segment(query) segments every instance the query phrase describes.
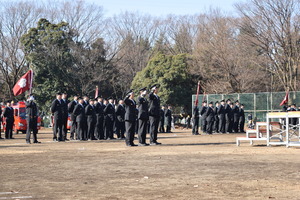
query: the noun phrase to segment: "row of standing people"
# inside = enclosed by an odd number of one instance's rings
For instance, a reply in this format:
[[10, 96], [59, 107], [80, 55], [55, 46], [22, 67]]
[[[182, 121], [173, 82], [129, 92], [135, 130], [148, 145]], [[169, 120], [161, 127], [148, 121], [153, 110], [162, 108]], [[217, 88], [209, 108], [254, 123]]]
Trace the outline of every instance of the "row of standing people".
[[158, 95], [159, 85], [157, 83], [151, 87], [151, 91], [148, 96], [148, 100], [146, 97], [147, 93], [147, 88], [141, 88], [136, 102], [135, 99], [133, 90], [128, 91], [125, 98], [119, 101], [119, 105], [115, 106], [112, 97], [105, 101], [102, 97], [98, 97], [96, 101], [87, 97], [81, 98], [74, 96], [74, 100], [68, 103], [67, 95], [58, 93], [56, 99], [52, 102], [51, 111], [53, 115], [53, 141], [63, 141], [67, 140], [67, 128], [66, 126], [69, 113], [71, 119], [70, 140], [100, 140], [104, 139], [109, 140], [114, 139], [114, 132], [119, 139], [125, 139], [127, 146], [136, 146], [134, 143], [134, 135], [137, 129], [138, 134], [139, 146], [145, 146], [149, 144], [146, 141], [146, 133], [150, 132], [150, 145], [158, 145], [157, 139], [158, 127], [162, 133], [164, 130], [164, 117], [167, 117], [167, 132], [170, 132], [171, 128], [171, 118], [172, 114], [170, 108], [163, 110], [160, 106], [160, 99]]
[[207, 101], [203, 101], [200, 111], [197, 105], [193, 109], [193, 126], [192, 135], [199, 135], [199, 123], [201, 119], [201, 128], [203, 133], [212, 134], [213, 132], [218, 133], [232, 133], [245, 132], [244, 130], [245, 120], [244, 105], [240, 104], [238, 100], [233, 104], [229, 98], [227, 101], [223, 100], [215, 102], [215, 107], [213, 102], [209, 102], [207, 107]]

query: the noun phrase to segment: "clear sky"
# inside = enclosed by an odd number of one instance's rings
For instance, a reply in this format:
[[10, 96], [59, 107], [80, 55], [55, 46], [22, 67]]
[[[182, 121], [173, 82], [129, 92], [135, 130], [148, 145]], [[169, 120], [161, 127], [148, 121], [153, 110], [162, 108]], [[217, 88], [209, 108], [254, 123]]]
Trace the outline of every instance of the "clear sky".
[[121, 13], [123, 11], [138, 11], [142, 13], [147, 13], [156, 16], [162, 16], [170, 14], [183, 15], [189, 14], [202, 13], [210, 9], [210, 7], [215, 8], [219, 8], [223, 11], [227, 12], [228, 14], [232, 14], [235, 12], [233, 4], [244, 0], [86, 0], [87, 2], [91, 2], [103, 6], [105, 13], [105, 15], [110, 16]]

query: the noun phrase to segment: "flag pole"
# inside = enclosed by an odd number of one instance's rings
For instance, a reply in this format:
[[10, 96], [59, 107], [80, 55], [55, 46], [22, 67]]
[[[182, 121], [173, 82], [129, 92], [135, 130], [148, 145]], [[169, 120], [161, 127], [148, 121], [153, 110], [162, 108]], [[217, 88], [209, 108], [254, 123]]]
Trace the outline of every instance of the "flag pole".
[[30, 83], [30, 85], [29, 96], [32, 92], [32, 88], [33, 80], [33, 76], [34, 74], [32, 69], [30, 69], [30, 76], [31, 74], [30, 80], [31, 78]]
[[195, 106], [198, 106], [198, 98], [200, 90], [200, 81], [198, 81], [197, 91], [195, 103]]

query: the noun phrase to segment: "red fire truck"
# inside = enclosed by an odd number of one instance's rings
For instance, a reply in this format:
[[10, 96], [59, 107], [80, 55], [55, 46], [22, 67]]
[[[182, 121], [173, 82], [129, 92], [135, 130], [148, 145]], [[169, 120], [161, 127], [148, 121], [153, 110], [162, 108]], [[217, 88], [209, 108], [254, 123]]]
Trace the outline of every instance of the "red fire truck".
[[[26, 115], [26, 107], [25, 102], [20, 102], [12, 104], [12, 106], [14, 110], [14, 124], [13, 129], [14, 133], [18, 134], [19, 132], [26, 133], [27, 128]], [[37, 125], [38, 131], [41, 127], [41, 117], [38, 117], [38, 121]], [[5, 118], [3, 118], [2, 122], [2, 126], [5, 132], [6, 127], [5, 122]], [[5, 105], [1, 106], [2, 111], [4, 110], [5, 106], [3, 106]]]

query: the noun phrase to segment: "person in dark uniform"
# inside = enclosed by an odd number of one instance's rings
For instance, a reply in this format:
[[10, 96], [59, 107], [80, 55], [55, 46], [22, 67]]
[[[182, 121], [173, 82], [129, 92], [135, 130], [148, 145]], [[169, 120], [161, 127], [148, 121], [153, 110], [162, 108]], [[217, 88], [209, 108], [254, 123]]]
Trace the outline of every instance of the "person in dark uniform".
[[202, 125], [201, 129], [202, 127], [202, 132], [205, 133], [206, 133], [207, 125], [207, 121], [206, 119], [207, 115], [206, 117], [207, 105], [207, 101], [203, 101], [202, 106], [200, 112]]
[[108, 102], [105, 108], [104, 107], [105, 119], [105, 139], [108, 140], [114, 139], [113, 134], [113, 130], [115, 115], [115, 107], [113, 103], [113, 99], [112, 97], [108, 99]]
[[139, 146], [145, 146], [150, 145], [146, 143], [146, 136], [148, 124], [149, 116], [148, 110], [149, 108], [147, 99], [145, 97], [147, 93], [147, 91], [146, 87], [141, 89], [140, 90], [140, 95], [138, 98], [138, 110], [139, 128], [138, 130]]
[[77, 140], [84, 140], [84, 131], [85, 115], [85, 109], [83, 105], [83, 99], [79, 98], [78, 100], [78, 104], [75, 107], [73, 111], [73, 116], [74, 114], [77, 123], [76, 136]]
[[136, 104], [136, 117], [135, 130], [135, 134], [139, 135], [138, 134], [139, 124], [138, 116], [139, 112], [138, 108], [138, 104]]
[[240, 119], [239, 112], [240, 114], [239, 105], [239, 101], [237, 100], [236, 99], [235, 104], [233, 108], [233, 129], [235, 133], [238, 133], [239, 129], [239, 117]]
[[125, 141], [126, 145], [130, 147], [134, 146], [138, 146], [134, 144], [135, 125], [136, 121], [136, 103], [134, 99], [134, 94], [133, 90], [129, 90], [131, 91], [128, 91], [124, 100], [125, 104], [125, 111], [126, 109], [125, 116], [125, 121], [126, 133], [126, 137]]
[[3, 112], [3, 117], [5, 117], [6, 126], [5, 135], [5, 139], [14, 139], [13, 137], [13, 133], [14, 117], [14, 110], [11, 106], [11, 101], [7, 101], [6, 106]]
[[[85, 116], [85, 120], [83, 125], [84, 127], [83, 132], [84, 138], [83, 136], [84, 139], [82, 140], [87, 140], [87, 128], [88, 130], [87, 123], [87, 119]], [[83, 100], [83, 105], [85, 109], [89, 104], [89, 97], [86, 95], [84, 95]]]
[[149, 94], [149, 112], [150, 130], [150, 145], [159, 145], [162, 143], [157, 142], [157, 138], [158, 128], [160, 117], [160, 99], [158, 95], [157, 94], [159, 90], [159, 84], [156, 84], [150, 87], [151, 92]]
[[160, 110], [160, 114], [159, 127], [159, 131], [160, 133], [164, 133], [165, 131], [164, 127], [165, 117], [165, 106], [162, 106]]
[[[297, 111], [296, 106], [296, 104], [292, 104], [289, 109], [286, 110], [289, 112]], [[297, 118], [290, 118], [289, 120], [289, 124], [294, 125], [294, 127], [297, 123]]]
[[226, 102], [225, 109], [225, 130], [227, 133], [231, 133], [231, 126], [230, 128], [231, 122], [231, 114], [232, 110], [230, 106], [231, 102], [231, 101], [229, 98]]
[[125, 111], [124, 102], [123, 100], [119, 100], [118, 107], [117, 105], [116, 112], [116, 119], [115, 123], [116, 127], [116, 134], [118, 139], [124, 139], [125, 137], [124, 132], [125, 134]]
[[103, 112], [104, 107], [105, 107], [103, 103], [103, 99], [102, 97], [98, 97], [97, 99], [98, 101], [95, 105], [96, 118], [96, 122], [95, 135], [96, 139], [101, 140], [105, 139], [104, 138], [104, 110]]
[[225, 126], [226, 122], [225, 117], [226, 112], [225, 109], [225, 100], [221, 100], [221, 104], [218, 109], [219, 126], [218, 129], [219, 127], [219, 132], [221, 133], [225, 133]]
[[218, 112], [220, 105], [218, 101], [216, 101], [215, 104], [214, 110], [215, 120], [213, 126], [213, 130], [215, 133], [219, 133], [219, 121]]
[[96, 118], [96, 114], [94, 104], [94, 100], [92, 99], [89, 100], [89, 106], [88, 104], [85, 108], [85, 114], [87, 121], [87, 139], [90, 140], [95, 140], [94, 131], [95, 133]]
[[[70, 131], [70, 140], [75, 140], [74, 135], [76, 131], [76, 126], [77, 126], [76, 122], [76, 118], [74, 114], [73, 113], [75, 107], [78, 103], [78, 97], [80, 96], [76, 95], [75, 95], [73, 99], [73, 101], [71, 101], [68, 105], [68, 111], [70, 115], [71, 124]], [[76, 139], [78, 139], [77, 137]]]
[[239, 114], [239, 129], [241, 133], [245, 133], [244, 129], [245, 121], [244, 105], [245, 104], [242, 104], [240, 105]]
[[53, 141], [64, 141], [64, 138], [62, 134], [62, 127], [63, 111], [62, 99], [62, 95], [61, 93], [57, 93], [56, 98], [52, 103], [51, 110], [52, 115], [54, 116], [53, 119]]
[[26, 143], [29, 144], [31, 143], [30, 139], [31, 131], [33, 132], [33, 143], [40, 143], [37, 139], [37, 134], [38, 132], [37, 125], [38, 111], [36, 103], [34, 101], [34, 96], [31, 94], [25, 103], [26, 107], [26, 120], [27, 124], [26, 139]]
[[230, 122], [229, 125], [229, 133], [232, 133], [233, 131], [234, 117], [234, 113], [233, 109], [234, 105], [233, 103], [230, 103], [230, 107], [231, 109], [229, 115]]
[[68, 106], [69, 102], [67, 98], [67, 94], [65, 93], [63, 93], [62, 96], [62, 101], [61, 99], [62, 105], [62, 132], [64, 140], [68, 141], [67, 136], [67, 131], [68, 115]]
[[171, 127], [172, 119], [172, 115], [171, 106], [169, 105], [165, 112], [166, 122], [167, 124], [166, 129], [166, 133], [171, 133]]
[[213, 102], [210, 102], [208, 107], [207, 107], [205, 115], [206, 115], [207, 125], [207, 134], [212, 134], [214, 121], [215, 121], [215, 114], [213, 108]]
[[199, 135], [199, 110], [198, 106], [195, 105], [193, 109], [193, 123], [192, 134], [195, 135]]

